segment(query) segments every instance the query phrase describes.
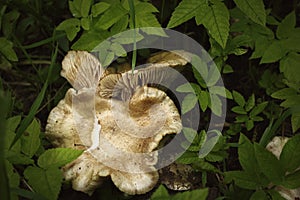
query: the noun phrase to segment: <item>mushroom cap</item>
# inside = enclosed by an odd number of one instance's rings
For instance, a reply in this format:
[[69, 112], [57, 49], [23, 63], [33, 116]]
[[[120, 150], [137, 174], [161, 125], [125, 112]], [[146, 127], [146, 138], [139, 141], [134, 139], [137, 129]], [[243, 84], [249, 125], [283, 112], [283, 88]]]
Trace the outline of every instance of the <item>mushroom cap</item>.
[[[155, 167], [157, 160], [157, 154], [156, 149], [160, 141], [165, 135], [179, 133], [182, 127], [180, 115], [174, 103], [163, 91], [146, 85], [148, 81], [154, 79], [158, 80], [163, 78], [166, 74], [162, 65], [157, 66], [150, 64], [145, 68], [136, 70], [134, 75], [130, 72], [115, 74], [108, 74], [101, 78], [104, 71], [96, 58], [87, 52], [77, 51], [70, 51], [63, 61], [61, 75], [65, 77], [73, 87], [68, 90], [64, 99], [49, 113], [46, 129], [46, 135], [55, 147], [66, 147], [86, 150], [81, 156], [63, 168], [66, 179], [71, 180], [74, 189], [90, 194], [101, 184], [104, 176], [110, 176], [115, 185], [122, 191], [129, 194], [141, 194], [150, 191], [156, 184], [158, 180], [158, 173]], [[114, 98], [114, 91], [122, 98]]]

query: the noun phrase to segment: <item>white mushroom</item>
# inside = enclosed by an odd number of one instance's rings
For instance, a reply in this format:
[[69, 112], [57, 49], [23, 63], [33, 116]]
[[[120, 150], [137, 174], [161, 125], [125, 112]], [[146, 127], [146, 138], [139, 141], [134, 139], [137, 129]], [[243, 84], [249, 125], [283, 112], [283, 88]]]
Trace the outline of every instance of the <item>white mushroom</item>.
[[[110, 176], [115, 185], [122, 191], [129, 194], [141, 194], [150, 191], [158, 181], [158, 173], [154, 166], [157, 162], [157, 152], [154, 151], [163, 137], [168, 134], [175, 134], [180, 132], [182, 127], [180, 116], [176, 107], [171, 99], [161, 90], [147, 86], [147, 82], [152, 80], [156, 81], [163, 78], [165, 67], [150, 65], [146, 68], [135, 71], [136, 76], [130, 72], [119, 74], [111, 74], [101, 77], [103, 71], [98, 60], [89, 53], [80, 51], [70, 51], [63, 61], [61, 75], [66, 78], [73, 87], [68, 90], [63, 100], [53, 109], [49, 115], [46, 128], [46, 136], [54, 146], [84, 149], [84, 153], [74, 161], [63, 168], [65, 179], [72, 181], [73, 189], [90, 194], [101, 184], [104, 176]], [[111, 98], [119, 95], [122, 98]]]

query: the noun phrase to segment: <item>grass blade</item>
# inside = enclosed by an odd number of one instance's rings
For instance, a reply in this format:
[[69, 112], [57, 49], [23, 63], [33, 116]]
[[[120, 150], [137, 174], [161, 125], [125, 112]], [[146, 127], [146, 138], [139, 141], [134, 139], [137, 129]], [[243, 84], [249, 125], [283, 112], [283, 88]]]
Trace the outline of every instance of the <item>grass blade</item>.
[[0, 130], [2, 130], [0, 142], [0, 186], [1, 184], [0, 191], [1, 197], [4, 199], [10, 199], [9, 184], [8, 178], [7, 176], [5, 164], [4, 146], [4, 139], [6, 134], [5, 127], [5, 123], [6, 117], [8, 110], [8, 106], [5, 106], [9, 103], [7, 97], [1, 89], [0, 92], [0, 114], [1, 112], [0, 119]]
[[28, 115], [23, 119], [18, 128], [16, 132], [16, 135], [10, 147], [11, 149], [14, 145], [19, 139], [23, 133], [27, 128], [30, 124], [34, 118], [44, 98], [46, 90], [47, 89], [49, 80], [52, 73], [53, 66], [54, 66], [57, 55], [58, 50], [58, 46], [57, 45], [54, 53], [52, 56], [51, 64], [48, 71], [48, 75], [46, 80], [44, 84], [42, 89], [32, 105]]

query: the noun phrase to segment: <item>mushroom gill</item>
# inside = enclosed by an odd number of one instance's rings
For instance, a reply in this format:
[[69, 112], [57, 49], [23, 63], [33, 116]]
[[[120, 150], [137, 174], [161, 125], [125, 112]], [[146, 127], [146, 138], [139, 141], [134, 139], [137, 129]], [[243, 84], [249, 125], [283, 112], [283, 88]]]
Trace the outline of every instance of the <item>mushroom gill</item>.
[[[46, 127], [46, 136], [55, 147], [66, 147], [86, 150], [83, 154], [74, 161], [63, 168], [65, 179], [72, 182], [73, 189], [90, 194], [102, 183], [103, 177], [110, 176], [115, 185], [122, 191], [129, 194], [141, 194], [150, 191], [158, 181], [158, 173], [155, 167], [158, 159], [156, 149], [160, 141], [165, 135], [179, 133], [182, 127], [180, 115], [173, 101], [162, 91], [156, 88], [147, 86], [148, 81], [159, 81], [167, 76], [165, 71], [169, 64], [150, 64], [145, 68], [136, 70], [134, 74], [127, 72], [115, 74], [105, 73], [99, 61], [89, 53], [81, 51], [72, 51], [67, 54], [62, 63], [62, 70], [61, 75], [66, 78], [73, 87], [68, 90], [63, 100], [50, 112]], [[169, 61], [174, 66], [186, 65], [186, 61]], [[122, 98], [114, 98], [118, 95]]]

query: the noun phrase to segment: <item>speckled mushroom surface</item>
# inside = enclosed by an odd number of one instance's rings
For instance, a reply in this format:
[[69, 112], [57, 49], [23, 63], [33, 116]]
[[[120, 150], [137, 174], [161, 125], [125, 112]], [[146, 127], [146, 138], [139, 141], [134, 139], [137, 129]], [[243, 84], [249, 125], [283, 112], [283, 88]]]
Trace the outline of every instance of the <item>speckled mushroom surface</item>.
[[[153, 80], [158, 81], [166, 76], [165, 67], [170, 66], [182, 66], [188, 62], [184, 59], [166, 62], [154, 57], [152, 62], [157, 64], [148, 64], [146, 68], [120, 73], [111, 73], [101, 68], [101, 64], [93, 55], [83, 51], [70, 51], [63, 60], [61, 75], [66, 78], [72, 86], [66, 93], [65, 98], [61, 100], [49, 115], [46, 128], [46, 136], [55, 147], [65, 147], [79, 149], [83, 149], [84, 153], [74, 161], [63, 168], [65, 179], [71, 181], [74, 189], [91, 195], [95, 189], [101, 185], [104, 177], [110, 176], [115, 185], [122, 191], [129, 194], [141, 194], [150, 191], [156, 184], [158, 180], [158, 173], [154, 166], [157, 162], [157, 154], [154, 150], [165, 135], [179, 133], [182, 127], [180, 115], [173, 101], [161, 90], [147, 86], [147, 82]], [[172, 53], [166, 53], [161, 56], [172, 56]]]

